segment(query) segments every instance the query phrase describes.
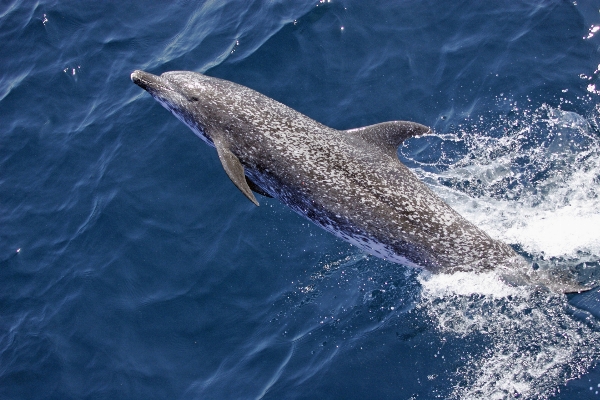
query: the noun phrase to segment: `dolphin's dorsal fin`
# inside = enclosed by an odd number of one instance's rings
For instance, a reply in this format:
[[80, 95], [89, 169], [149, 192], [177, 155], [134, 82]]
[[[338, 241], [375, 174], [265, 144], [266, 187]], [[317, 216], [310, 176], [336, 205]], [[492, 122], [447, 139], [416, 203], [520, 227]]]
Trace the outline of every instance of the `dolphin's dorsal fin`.
[[396, 156], [398, 148], [403, 141], [411, 137], [423, 135], [431, 132], [430, 128], [420, 124], [408, 121], [390, 121], [364, 127], [346, 130], [346, 133], [357, 136], [370, 143], [387, 151], [387, 152]]
[[213, 140], [216, 149], [220, 160], [225, 171], [231, 180], [244, 195], [257, 206], [259, 206], [259, 204], [247, 183], [244, 171], [244, 168], [239, 159], [219, 140]]

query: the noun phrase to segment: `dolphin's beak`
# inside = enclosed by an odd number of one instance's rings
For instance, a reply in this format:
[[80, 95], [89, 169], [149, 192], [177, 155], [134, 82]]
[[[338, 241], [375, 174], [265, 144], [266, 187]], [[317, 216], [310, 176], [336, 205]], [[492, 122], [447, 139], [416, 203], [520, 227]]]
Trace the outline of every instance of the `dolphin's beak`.
[[155, 92], [159, 89], [165, 87], [163, 80], [158, 76], [139, 70], [135, 70], [131, 75], [131, 80], [143, 89], [149, 92]]

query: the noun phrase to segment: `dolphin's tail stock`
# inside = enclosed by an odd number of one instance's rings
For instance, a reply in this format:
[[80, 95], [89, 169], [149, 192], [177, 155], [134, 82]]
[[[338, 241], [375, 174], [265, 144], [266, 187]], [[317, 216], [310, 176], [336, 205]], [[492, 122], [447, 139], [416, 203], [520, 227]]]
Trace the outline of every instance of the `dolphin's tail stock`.
[[536, 263], [529, 263], [524, 259], [520, 257], [510, 261], [508, 266], [503, 266], [499, 268], [502, 278], [507, 284], [515, 286], [528, 285], [547, 289], [556, 293], [580, 293], [593, 289], [595, 285], [581, 282], [577, 275], [568, 268], [562, 268], [555, 266], [547, 266], [541, 267]]

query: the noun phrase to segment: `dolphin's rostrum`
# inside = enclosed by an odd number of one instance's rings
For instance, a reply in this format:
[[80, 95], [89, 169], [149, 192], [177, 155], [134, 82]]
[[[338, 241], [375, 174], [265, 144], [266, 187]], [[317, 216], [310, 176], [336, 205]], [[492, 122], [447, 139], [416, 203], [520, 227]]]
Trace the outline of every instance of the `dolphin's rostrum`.
[[258, 205], [254, 192], [277, 199], [321, 227], [376, 256], [413, 267], [421, 267], [433, 272], [476, 271], [499, 269], [513, 281], [541, 283], [557, 291], [575, 291], [585, 289], [564, 279], [556, 282], [538, 277], [525, 261], [508, 245], [492, 238], [458, 214], [421, 182], [397, 157], [397, 148], [405, 139], [429, 133], [429, 128], [413, 122], [395, 121], [342, 131], [327, 127], [292, 109], [247, 87], [194, 72], [181, 71], [167, 72], [159, 76], [136, 70], [130, 78], [193, 130], [196, 135], [215, 148], [228, 177], [249, 200]]

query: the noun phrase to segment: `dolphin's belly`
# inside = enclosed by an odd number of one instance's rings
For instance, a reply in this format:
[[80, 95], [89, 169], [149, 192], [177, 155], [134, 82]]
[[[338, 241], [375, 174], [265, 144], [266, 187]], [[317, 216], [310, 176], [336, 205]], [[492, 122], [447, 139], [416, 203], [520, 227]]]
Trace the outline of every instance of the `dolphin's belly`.
[[342, 239], [356, 246], [367, 253], [389, 261], [412, 267], [423, 268], [427, 268], [426, 264], [432, 264], [423, 262], [425, 258], [416, 247], [405, 244], [406, 251], [399, 253], [391, 244], [360, 232], [348, 224], [342, 223], [333, 218], [314, 218], [314, 213], [306, 213], [302, 210], [294, 209], [297, 212], [329, 232]]
[[[337, 171], [337, 180], [329, 180], [333, 171], [327, 171], [320, 175], [314, 170], [295, 171], [298, 180], [290, 179], [291, 174], [281, 177], [268, 173], [248, 170], [252, 179], [271, 195], [281, 201], [293, 210], [329, 232], [371, 254], [390, 261], [413, 267], [420, 267], [435, 272], [440, 271], [489, 269], [515, 255], [514, 251], [508, 246], [491, 238], [453, 210], [405, 168], [380, 163], [374, 167], [371, 160], [369, 166], [357, 166], [356, 170], [378, 172], [370, 176], [358, 177], [351, 171]], [[277, 171], [286, 170], [282, 164]]]
[[[372, 215], [369, 222], [372, 229], [364, 227], [364, 221], [360, 214], [347, 209], [343, 211], [324, 206], [319, 196], [314, 194], [310, 195], [301, 189], [288, 185], [268, 174], [260, 173], [248, 169], [247, 175], [269, 194], [318, 226], [370, 254], [389, 261], [413, 267], [417, 267], [435, 271], [443, 267], [430, 253], [426, 247], [405, 240], [395, 235], [386, 235], [381, 232], [398, 231], [402, 229], [397, 226], [393, 226], [396, 219], [391, 216], [376, 216]], [[349, 208], [356, 209], [360, 204], [357, 200], [356, 204], [345, 204]]]
[[[369, 231], [361, 228], [359, 222], [351, 220], [348, 216], [343, 216], [317, 206], [309, 199], [302, 199], [300, 195], [292, 199], [286, 199], [285, 203], [293, 210], [327, 231], [370, 254], [389, 261], [413, 267], [424, 268], [430, 270], [437, 270], [441, 267], [428, 253], [424, 248], [415, 243], [411, 243], [396, 237], [377, 234], [382, 228]], [[387, 225], [390, 221], [382, 221], [381, 225]]]

